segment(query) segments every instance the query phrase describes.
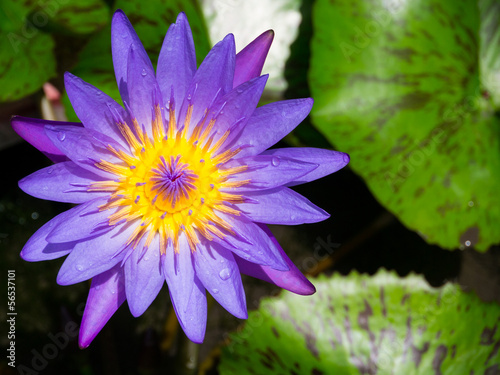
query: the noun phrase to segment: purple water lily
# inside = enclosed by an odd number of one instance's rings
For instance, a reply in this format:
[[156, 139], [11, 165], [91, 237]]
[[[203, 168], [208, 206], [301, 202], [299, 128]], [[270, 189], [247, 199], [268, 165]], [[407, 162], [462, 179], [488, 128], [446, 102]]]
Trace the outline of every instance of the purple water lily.
[[194, 342], [202, 342], [205, 334], [207, 310], [206, 290], [229, 312], [238, 318], [247, 318], [247, 310], [240, 272], [262, 279], [299, 294], [312, 294], [316, 290], [285, 254], [265, 224], [301, 224], [325, 220], [328, 214], [288, 187], [316, 179], [336, 171], [348, 164], [349, 156], [341, 152], [310, 148], [286, 148], [267, 150], [293, 129], [308, 115], [313, 103], [311, 99], [288, 100], [257, 107], [268, 76], [259, 76], [273, 37], [272, 31], [265, 32], [237, 54], [231, 33], [215, 45], [197, 70], [194, 45], [186, 16], [182, 12], [168, 30], [159, 56], [156, 74], [147, 54], [125, 14], [118, 9], [112, 20], [112, 53], [117, 82], [124, 107], [96, 88], [69, 73], [65, 74], [65, 88], [81, 124], [14, 117], [11, 123], [17, 132], [55, 162], [53, 166], [37, 171], [19, 182], [24, 192], [39, 198], [79, 204], [45, 224], [31, 237], [20, 254], [27, 261], [49, 260], [68, 255], [56, 277], [59, 285], [69, 285], [93, 278], [80, 330], [79, 345], [86, 348], [122, 303], [127, 300], [132, 315], [140, 316], [157, 296], [165, 281], [178, 319], [186, 335]]

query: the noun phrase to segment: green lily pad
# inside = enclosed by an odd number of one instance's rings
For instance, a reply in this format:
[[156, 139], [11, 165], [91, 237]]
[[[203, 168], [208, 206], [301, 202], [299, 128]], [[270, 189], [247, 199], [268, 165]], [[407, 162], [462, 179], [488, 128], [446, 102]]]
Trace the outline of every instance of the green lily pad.
[[54, 43], [51, 36], [29, 26], [25, 26], [29, 32], [24, 33], [21, 28], [18, 32], [0, 30], [0, 84], [2, 88], [0, 91], [0, 102], [5, 102], [14, 101], [33, 93], [41, 88], [44, 83], [55, 75], [56, 62], [53, 53]]
[[107, 25], [110, 19], [110, 10], [104, 0], [74, 0], [66, 2], [48, 1], [45, 3], [41, 2], [37, 2], [32, 15], [34, 18], [36, 14], [41, 21], [43, 17], [47, 17], [52, 22], [61, 28], [75, 34], [87, 34], [98, 31]]
[[[185, 1], [179, 0], [172, 0], [165, 2], [161, 0], [144, 1], [140, 0], [131, 1], [119, 0], [114, 3], [115, 9], [122, 9], [130, 20], [150, 57], [155, 66], [164, 38], [170, 24], [175, 22], [177, 16], [182, 10], [187, 15], [193, 35], [198, 63], [202, 61], [211, 48], [203, 16], [196, 0]], [[100, 89], [120, 103], [121, 101], [116, 82], [113, 67], [111, 52], [111, 26], [109, 26], [94, 35], [80, 53], [78, 64], [69, 71]], [[71, 106], [68, 97], [64, 94], [63, 101], [69, 121], [79, 121]]]
[[[483, 55], [498, 55], [498, 23], [486, 20], [482, 24], [478, 4], [474, 1], [446, 1], [434, 0], [390, 1], [339, 0], [334, 2], [318, 0], [313, 11], [314, 32], [309, 80], [315, 103], [313, 110], [313, 123], [337, 148], [351, 155], [351, 168], [363, 177], [376, 198], [398, 217], [408, 227], [419, 232], [428, 242], [450, 249], [471, 246], [483, 251], [500, 241], [500, 195], [497, 190], [500, 185], [500, 125], [487, 85], [480, 82]], [[497, 17], [499, 9], [496, 2], [484, 0], [482, 16]]]
[[231, 335], [229, 344], [223, 349], [219, 369], [222, 375], [239, 374], [333, 374], [337, 375], [366, 374], [451, 374], [455, 375], [486, 374], [498, 374], [500, 370], [500, 306], [495, 303], [483, 303], [474, 294], [464, 293], [455, 284], [448, 284], [441, 288], [431, 288], [421, 276], [411, 275], [401, 279], [394, 272], [379, 271], [374, 277], [352, 273], [348, 276], [335, 275], [330, 278], [323, 276], [313, 281], [318, 291], [315, 295], [306, 297], [284, 292], [280, 297], [267, 299], [262, 302], [260, 309], [251, 313], [243, 329]]

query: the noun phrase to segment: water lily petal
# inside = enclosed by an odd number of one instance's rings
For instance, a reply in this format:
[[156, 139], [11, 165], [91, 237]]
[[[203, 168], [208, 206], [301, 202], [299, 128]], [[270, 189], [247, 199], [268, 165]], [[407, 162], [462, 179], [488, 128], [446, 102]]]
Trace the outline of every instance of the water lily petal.
[[111, 24], [111, 41], [113, 64], [117, 83], [121, 97], [124, 102], [129, 102], [129, 90], [127, 81], [128, 73], [128, 53], [131, 45], [134, 45], [137, 54], [141, 55], [141, 59], [144, 61], [149, 60], [147, 53], [130, 22], [125, 14], [122, 10], [118, 9], [113, 16]]
[[205, 241], [197, 245], [197, 249], [193, 254], [194, 264], [196, 273], [203, 285], [219, 303], [229, 312], [233, 315], [244, 320], [248, 317], [246, 304], [245, 295], [238, 267], [231, 252], [223, 247], [216, 244]]
[[236, 55], [233, 88], [247, 81], [260, 75], [266, 58], [274, 37], [274, 33], [273, 30], [268, 30], [260, 35]]
[[68, 159], [52, 142], [45, 133], [44, 125], [59, 126], [73, 126], [82, 127], [81, 123], [53, 121], [22, 117], [20, 116], [14, 116], [11, 120], [11, 124], [16, 133], [18, 134], [29, 143], [39, 150], [51, 160], [56, 163], [68, 160]]
[[141, 49], [137, 49], [135, 45], [131, 45], [128, 53], [127, 80], [129, 100], [128, 102], [135, 118], [140, 126], [145, 128], [147, 133], [152, 135], [151, 129], [155, 105], [162, 103], [161, 95], [155, 75], [154, 69], [148, 56], [141, 53]]
[[111, 269], [94, 277], [92, 281], [83, 316], [79, 336], [79, 344], [80, 348], [87, 348], [93, 340], [112, 316], [125, 300], [125, 293], [123, 269], [120, 265], [116, 265]]
[[213, 241], [227, 248], [237, 255], [251, 262], [269, 266], [275, 269], [282, 270], [288, 270], [288, 267], [282, 258], [279, 250], [271, 240], [269, 236], [256, 224], [242, 217], [238, 218], [218, 211], [217, 215], [223, 220], [230, 225], [235, 235], [228, 235], [221, 240], [214, 236]]
[[333, 173], [341, 169], [349, 163], [350, 159], [349, 155], [345, 153], [337, 151], [315, 148], [303, 147], [305, 148], [286, 148], [266, 150], [261, 154], [278, 157], [293, 157], [306, 162], [317, 164], [318, 168], [312, 170], [308, 173], [286, 184], [289, 186], [293, 186], [312, 181]]
[[268, 234], [272, 241], [279, 250], [283, 258], [290, 269], [286, 271], [282, 271], [274, 269], [268, 266], [252, 263], [238, 256], [235, 256], [235, 261], [237, 262], [240, 272], [249, 276], [255, 277], [273, 284], [297, 294], [304, 295], [311, 295], [316, 291], [312, 283], [306, 278], [289, 258], [283, 250], [276, 239], [265, 225], [260, 225], [261, 228]]
[[187, 336], [193, 341], [200, 343], [203, 341], [206, 327], [206, 308], [207, 310], [205, 290], [201, 282], [195, 274], [191, 253], [187, 239], [182, 233], [179, 237], [179, 252], [175, 253], [173, 246], [169, 244], [163, 257], [163, 272], [168, 285], [169, 292], [178, 320]]
[[118, 112], [123, 119], [128, 119], [127, 112], [112, 98], [97, 88], [68, 72], [64, 74], [65, 88], [69, 99], [76, 114], [86, 128], [102, 133], [116, 141], [123, 147], [127, 147], [127, 144], [115, 122], [113, 112]]
[[46, 223], [33, 234], [22, 249], [20, 255], [24, 260], [32, 262], [55, 259], [69, 254], [77, 242], [53, 244], [47, 242], [46, 238], [53, 229], [55, 227], [66, 220], [73, 215], [77, 209], [77, 206], [56, 216]]
[[91, 183], [102, 179], [103, 178], [87, 170], [80, 167], [71, 161], [66, 161], [55, 164], [37, 171], [19, 181], [19, 187], [26, 193], [38, 198], [69, 203], [82, 203], [100, 197], [107, 195], [109, 193], [97, 192], [88, 192], [87, 188]]
[[238, 138], [235, 143], [235, 146], [243, 147], [237, 157], [240, 157], [259, 154], [279, 141], [305, 119], [311, 110], [313, 103], [313, 99], [307, 98], [305, 99], [296, 99], [281, 101], [264, 105], [256, 109]]
[[238, 204], [236, 206], [255, 222], [271, 224], [294, 225], [317, 222], [327, 219], [330, 215], [301, 195], [286, 187], [280, 187], [274, 189], [257, 192], [250, 192], [245, 194], [245, 197], [249, 197], [251, 201]]
[[104, 205], [107, 200], [102, 198], [90, 201], [77, 206], [70, 217], [54, 226], [54, 227], [47, 237], [47, 241], [51, 243], [57, 243], [84, 240], [84, 239], [102, 234], [112, 229], [108, 224], [108, 217], [117, 210], [116, 208], [109, 210], [100, 211], [99, 206]]
[[193, 103], [193, 107], [190, 122], [192, 130], [204, 116], [206, 110], [210, 108], [215, 101], [230, 91], [232, 87], [234, 73], [235, 55], [235, 45], [233, 36], [230, 34], [220, 42], [215, 45], [204, 60], [196, 72], [186, 93], [186, 96], [180, 109], [178, 123], [183, 125], [189, 106]]
[[142, 248], [144, 241], [135, 249], [131, 250], [131, 254], [124, 263], [126, 294], [129, 308], [133, 316], [137, 317], [143, 314], [145, 310], [149, 307], [160, 291], [165, 281], [165, 277], [162, 271], [162, 263], [160, 259], [159, 237], [155, 238], [145, 252]]
[[169, 108], [168, 101], [171, 100], [171, 93], [173, 92], [174, 105], [178, 105], [177, 110], [179, 110], [185, 96], [190, 83], [196, 71], [196, 58], [194, 42], [187, 18], [184, 13], [180, 13], [177, 18], [176, 23], [171, 25], [168, 30], [163, 43], [158, 60], [157, 69], [157, 80], [161, 90], [165, 108]]
[[126, 244], [134, 229], [134, 225], [129, 225], [125, 224], [116, 226], [110, 231], [98, 236], [77, 243], [62, 265], [57, 276], [57, 283], [60, 285], [71, 285], [91, 278], [110, 269], [122, 260], [125, 254]]
[[112, 145], [116, 148], [119, 148], [119, 145], [109, 138], [102, 134], [93, 132], [82, 127], [62, 126], [55, 127], [53, 126], [45, 126], [45, 133], [55, 146], [69, 158], [79, 166], [93, 173], [104, 177], [113, 178], [114, 175], [101, 169], [96, 166], [97, 162], [102, 159], [114, 163], [118, 163], [122, 162], [118, 158], [105, 148], [106, 143]]
[[237, 188], [238, 193], [265, 189], [269, 189], [284, 185], [292, 181], [294, 181], [309, 173], [318, 167], [318, 164], [310, 163], [299, 159], [293, 159], [288, 156], [286, 157], [279, 155], [258, 155], [245, 157], [233, 160], [225, 164], [225, 167], [231, 168], [244, 165], [248, 166], [248, 169], [230, 177], [228, 181], [251, 181]]

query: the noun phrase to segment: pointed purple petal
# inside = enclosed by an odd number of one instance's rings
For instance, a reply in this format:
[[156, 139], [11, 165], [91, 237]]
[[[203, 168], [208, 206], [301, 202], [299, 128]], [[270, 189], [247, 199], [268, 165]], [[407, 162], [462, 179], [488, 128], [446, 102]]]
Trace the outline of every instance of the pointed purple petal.
[[248, 316], [244, 291], [239, 270], [231, 251], [212, 243], [201, 243], [197, 245], [197, 249], [193, 254], [194, 264], [196, 273], [203, 285], [219, 303], [231, 314], [241, 319], [247, 319]]
[[305, 99], [298, 99], [275, 102], [257, 108], [253, 113], [251, 117], [235, 143], [236, 146], [252, 146], [243, 148], [237, 156], [240, 157], [259, 154], [263, 151], [275, 144], [288, 134], [308, 116], [313, 104], [313, 100], [309, 98]]
[[26, 193], [38, 198], [69, 203], [82, 203], [96, 198], [105, 196], [110, 193], [103, 192], [87, 192], [87, 186], [93, 182], [103, 180], [101, 177], [80, 167], [71, 161], [66, 161], [50, 166], [37, 171], [19, 181], [19, 187]]
[[87, 129], [90, 129], [106, 135], [118, 142], [122, 146], [126, 148], [127, 144], [115, 122], [112, 111], [118, 112], [123, 119], [128, 119], [126, 111], [116, 101], [100, 90], [68, 72], [64, 74], [65, 88], [73, 108], [79, 118]]
[[114, 178], [114, 175], [97, 167], [96, 163], [102, 159], [114, 163], [121, 163], [121, 160], [107, 150], [105, 145], [110, 144], [119, 149], [120, 146], [104, 135], [81, 127], [57, 126], [59, 127], [46, 126], [45, 131], [50, 140], [69, 158], [79, 166], [91, 172], [103, 177]]
[[187, 299], [187, 305], [186, 310], [182, 311], [177, 307], [176, 299], [172, 297], [171, 292], [170, 295], [175, 312], [182, 329], [188, 338], [195, 343], [202, 343], [204, 339], [206, 329], [207, 317], [207, 302], [205, 289], [199, 279], [195, 274], [193, 282], [194, 284], [191, 293]]
[[223, 240], [219, 240], [215, 235], [213, 241], [230, 250], [237, 255], [251, 262], [269, 266], [275, 269], [284, 270], [289, 270], [281, 256], [279, 250], [271, 240], [269, 236], [256, 224], [242, 217], [236, 217], [220, 212], [216, 212], [218, 216], [230, 225], [235, 235], [228, 234]]
[[[230, 135], [223, 144], [229, 144], [233, 138], [238, 136], [241, 131], [245, 126], [248, 120], [252, 115], [259, 101], [269, 76], [264, 76], [258, 77], [237, 87], [219, 99], [214, 104], [204, 124], [208, 124], [211, 119], [216, 119], [214, 127], [209, 137], [214, 135], [213, 145], [229, 129]], [[224, 151], [224, 146], [222, 146], [217, 153]]]
[[261, 227], [269, 236], [279, 250], [283, 259], [285, 260], [289, 268], [289, 271], [281, 271], [273, 269], [270, 267], [252, 263], [237, 256], [235, 258], [241, 273], [263, 280], [300, 295], [311, 295], [316, 291], [313, 285], [300, 271], [285, 253], [277, 241], [268, 228], [261, 224]]
[[312, 181], [338, 171], [349, 163], [350, 159], [349, 155], [345, 153], [337, 151], [314, 148], [297, 148], [286, 148], [266, 150], [261, 154], [278, 157], [288, 157], [319, 165], [317, 168], [302, 176], [288, 183], [287, 186], [293, 186]]
[[100, 211], [98, 206], [105, 204], [108, 199], [96, 199], [77, 206], [73, 212], [73, 215], [69, 217], [64, 221], [57, 224], [46, 238], [49, 243], [58, 243], [83, 240], [90, 237], [94, 237], [112, 229], [108, 224], [107, 218], [118, 209]]
[[318, 222], [328, 218], [330, 215], [320, 208], [316, 206], [303, 196], [288, 188], [284, 187], [257, 192], [246, 193], [245, 197], [251, 198], [249, 202], [237, 204], [238, 208], [244, 212], [252, 221], [270, 224], [293, 225]]
[[259, 36], [236, 55], [235, 70], [233, 85], [235, 87], [247, 81], [260, 75], [266, 58], [274, 37], [274, 30], [268, 30]]
[[113, 63], [117, 83], [123, 102], [129, 102], [128, 86], [127, 82], [128, 60], [128, 53], [131, 45], [134, 45], [136, 52], [142, 56], [142, 60], [145, 61], [149, 58], [142, 44], [130, 22], [125, 14], [122, 10], [118, 9], [113, 16], [111, 26], [111, 39]]
[[99, 236], [83, 241], [78, 242], [61, 267], [57, 277], [57, 283], [60, 285], [71, 285], [91, 278], [110, 269], [123, 259], [125, 253], [126, 243], [129, 239], [136, 225], [126, 225], [117, 226], [111, 230]]
[[125, 294], [123, 270], [119, 264], [111, 269], [94, 277], [92, 281], [84, 312], [80, 329], [79, 340], [79, 344], [80, 348], [87, 348], [93, 340], [112, 316], [125, 300]]
[[160, 261], [159, 237], [156, 237], [147, 250], [143, 254], [142, 243], [137, 247], [127, 259], [124, 264], [125, 278], [125, 285], [128, 305], [133, 316], [137, 317], [143, 314], [157, 296], [165, 282], [165, 278], [162, 271], [162, 264]]
[[14, 130], [25, 140], [43, 153], [50, 159], [55, 162], [59, 162], [68, 160], [66, 156], [57, 148], [47, 136], [44, 129], [45, 125], [60, 126], [75, 126], [82, 127], [82, 124], [78, 123], [54, 121], [35, 119], [18, 116], [14, 116], [11, 120], [11, 124]]
[[191, 253], [188, 242], [185, 235], [182, 232], [179, 238], [179, 253], [175, 254], [172, 244], [167, 247], [166, 252], [163, 258], [163, 272], [168, 285], [169, 293], [177, 316], [180, 324], [186, 334], [192, 341], [201, 343], [204, 337], [206, 326], [207, 303], [206, 301], [205, 290], [201, 282], [195, 274]]
[[223, 96], [231, 90], [233, 81], [235, 58], [235, 47], [233, 34], [229, 34], [220, 42], [215, 45], [206, 57], [196, 72], [186, 93], [186, 96], [180, 108], [179, 116], [178, 123], [183, 125], [189, 105], [193, 104], [193, 109], [190, 121], [191, 129], [201, 120], [205, 113], [218, 98]]
[[196, 61], [195, 48], [191, 31], [188, 21], [184, 13], [180, 13], [177, 18], [176, 23], [170, 26], [165, 37], [159, 56], [157, 68], [157, 80], [161, 90], [165, 108], [169, 108], [168, 102], [170, 99], [172, 87], [174, 103], [180, 107], [184, 98], [189, 85], [196, 71], [197, 66]]
[[77, 207], [75, 207], [62, 213], [53, 218], [36, 231], [27, 242], [21, 251], [20, 255], [24, 260], [32, 262], [55, 259], [66, 255], [71, 252], [76, 242], [56, 244], [49, 244], [46, 238], [52, 229], [72, 216], [77, 209]]
[[156, 92], [158, 103], [162, 103], [160, 91], [156, 79], [154, 70], [149, 57], [142, 52], [142, 44], [139, 49], [133, 44], [128, 51], [127, 80], [129, 100], [128, 102], [135, 118], [137, 119], [140, 126], [145, 128], [148, 134], [152, 134], [151, 129], [155, 102], [154, 99]]
[[245, 157], [233, 160], [225, 164], [225, 167], [234, 167], [244, 165], [248, 166], [248, 169], [230, 177], [228, 181], [244, 181], [249, 180], [250, 182], [235, 189], [230, 189], [232, 192], [237, 191], [238, 193], [243, 192], [275, 188], [296, 180], [316, 169], [319, 165], [304, 161], [281, 156], [267, 155], [259, 155]]

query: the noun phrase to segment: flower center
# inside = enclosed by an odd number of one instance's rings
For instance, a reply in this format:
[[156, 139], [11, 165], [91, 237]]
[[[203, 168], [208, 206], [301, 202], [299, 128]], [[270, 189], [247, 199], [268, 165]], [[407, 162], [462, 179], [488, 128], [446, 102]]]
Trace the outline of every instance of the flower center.
[[181, 154], [176, 157], [172, 156], [168, 159], [161, 155], [159, 164], [146, 175], [147, 181], [145, 194], [158, 209], [170, 213], [179, 211], [191, 205], [193, 200], [193, 191], [197, 189], [198, 176], [189, 167], [189, 165], [181, 162]]
[[118, 150], [109, 145], [108, 149], [121, 160], [120, 164], [101, 160], [96, 164], [99, 168], [115, 175], [115, 179], [93, 183], [88, 191], [106, 191], [111, 193], [107, 203], [99, 208], [103, 210], [119, 208], [107, 218], [109, 225], [117, 225], [124, 222], [139, 222], [127, 243], [135, 248], [141, 243], [146, 249], [157, 234], [159, 235], [161, 251], [165, 251], [168, 242], [172, 242], [178, 252], [178, 238], [181, 232], [185, 233], [192, 251], [194, 251], [200, 235], [212, 241], [215, 236], [221, 238], [233, 231], [228, 223], [218, 216], [217, 212], [235, 215], [241, 215], [232, 204], [243, 202], [243, 197], [227, 191], [250, 182], [248, 181], [227, 181], [240, 172], [246, 170], [246, 166], [224, 168], [224, 164], [238, 153], [239, 149], [220, 150], [229, 134], [229, 130], [213, 144], [214, 136], [212, 130], [216, 119], [211, 119], [207, 125], [204, 120], [187, 135], [193, 106], [189, 106], [184, 125], [178, 130], [173, 108], [169, 108], [169, 124], [164, 128], [162, 110], [157, 105], [152, 126], [152, 138], [140, 127], [134, 118], [132, 127], [122, 121], [116, 120], [117, 125], [130, 146], [130, 150]]

